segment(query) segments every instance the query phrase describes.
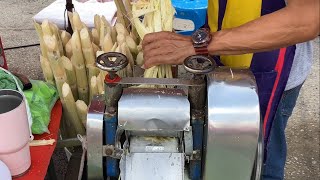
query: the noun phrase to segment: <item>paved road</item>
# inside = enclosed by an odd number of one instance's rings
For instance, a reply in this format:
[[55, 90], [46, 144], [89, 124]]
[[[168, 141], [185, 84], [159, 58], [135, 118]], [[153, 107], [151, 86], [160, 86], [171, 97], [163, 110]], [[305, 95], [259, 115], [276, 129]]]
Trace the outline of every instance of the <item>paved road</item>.
[[[319, 156], [319, 38], [313, 41], [314, 47], [314, 63], [312, 72], [302, 88], [300, 96], [293, 114], [289, 121], [287, 130], [288, 146], [288, 159], [286, 167], [286, 180], [316, 180], [320, 179], [319, 170], [319, 165], [320, 161]], [[32, 17], [39, 11], [46, 6], [50, 4], [53, 0], [0, 0], [0, 35], [4, 42], [5, 47], [10, 47], [38, 43], [38, 38], [32, 24]], [[39, 47], [37, 47], [6, 51], [6, 53], [10, 69], [18, 70], [30, 78], [37, 79], [42, 79], [42, 75], [39, 63]], [[64, 157], [60, 154], [55, 156], [56, 161], [58, 162], [57, 169], [59, 171], [58, 176], [61, 178], [64, 171], [63, 164]]]

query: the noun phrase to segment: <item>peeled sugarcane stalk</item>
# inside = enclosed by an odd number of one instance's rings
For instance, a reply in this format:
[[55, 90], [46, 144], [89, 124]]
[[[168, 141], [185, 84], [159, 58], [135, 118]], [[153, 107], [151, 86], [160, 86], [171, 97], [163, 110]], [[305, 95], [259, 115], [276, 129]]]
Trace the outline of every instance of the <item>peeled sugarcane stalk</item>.
[[[172, 31], [173, 21], [175, 11], [172, 5], [171, 0], [154, 0], [146, 2], [147, 1], [139, 0], [133, 4], [132, 7], [133, 23], [141, 39], [143, 39], [145, 35], [151, 32], [166, 31]], [[166, 77], [170, 78], [172, 75], [171, 69], [167, 66], [159, 66], [157, 67], [153, 67], [145, 71], [144, 77], [149, 78], [155, 78], [160, 77], [158, 78]], [[138, 54], [137, 60], [137, 64], [141, 64], [142, 62], [141, 54]], [[142, 19], [142, 23], [138, 17], [143, 16], [143, 21]]]
[[120, 47], [123, 43], [125, 43], [126, 40], [124, 34], [121, 33], [121, 34], [118, 33], [117, 37], [117, 41]]
[[84, 22], [80, 22], [82, 23], [82, 29], [85, 28], [89, 31], [89, 29]]
[[[167, 69], [166, 65], [161, 65], [160, 71], [161, 73], [161, 77], [164, 78], [165, 78], [166, 74], [166, 67]], [[160, 76], [160, 75], [159, 74], [159, 76]]]
[[88, 81], [86, 71], [86, 69], [84, 65], [80, 66], [76, 66], [77, 62], [76, 63], [77, 59], [76, 61], [73, 55], [71, 59], [71, 60], [73, 64], [76, 74], [77, 78], [77, 83], [78, 87], [77, 88], [78, 92], [78, 96], [80, 100], [82, 100], [87, 103], [89, 102], [89, 98]]
[[126, 68], [125, 67], [126, 72], [126, 76], [129, 77], [133, 77], [133, 71], [134, 61], [131, 53], [129, 49], [125, 43], [124, 42], [121, 46], [121, 53], [122, 53], [127, 57], [129, 62]]
[[[153, 16], [154, 30], [154, 32], [158, 32], [162, 31], [162, 25], [161, 18], [160, 9], [158, 9], [154, 12]], [[156, 6], [160, 6], [159, 5], [160, 2], [158, 0], [157, 4], [158, 3]]]
[[43, 33], [41, 25], [37, 23], [34, 21], [34, 25], [37, 32], [38, 36], [40, 40], [40, 44], [41, 54], [43, 57], [47, 58], [47, 49], [44, 42], [43, 37]]
[[98, 68], [93, 64], [91, 65], [87, 65], [87, 70], [88, 82], [90, 82], [92, 77], [95, 76], [97, 76], [99, 73], [100, 72]]
[[65, 46], [65, 50], [66, 56], [70, 59], [72, 56], [72, 47], [71, 38], [69, 41]]
[[101, 56], [99, 55], [106, 53], [103, 51], [97, 51], [96, 53], [96, 57]]
[[52, 145], [57, 141], [54, 139], [51, 139], [47, 140], [32, 140], [29, 144], [30, 147], [43, 146]]
[[95, 64], [91, 64], [93, 65], [88, 65], [87, 69], [88, 67], [88, 75], [89, 77], [91, 73], [92, 74], [90, 78], [90, 80], [92, 76], [97, 76], [100, 72], [99, 68], [97, 68]]
[[71, 37], [70, 33], [66, 32], [68, 31], [63, 30], [61, 33], [61, 38], [63, 46], [64, 48], [69, 41], [70, 41]]
[[111, 29], [111, 33], [112, 41], [115, 42], [117, 41], [117, 32], [115, 27], [114, 25]]
[[131, 36], [126, 36], [126, 40], [125, 40], [127, 45], [130, 50], [131, 53], [135, 55], [139, 54], [138, 53], [137, 45], [134, 40]]
[[58, 48], [56, 37], [52, 35], [53, 36], [44, 35], [43, 37], [45, 45], [47, 49], [47, 53], [48, 59], [49, 61], [55, 58], [55, 57], [59, 57], [61, 56], [60, 52]]
[[54, 85], [55, 84], [54, 79], [53, 73], [51, 68], [50, 65], [49, 61], [44, 57], [42, 56], [40, 56], [40, 62], [44, 77], [46, 81], [47, 82]]
[[98, 30], [95, 28], [94, 27], [91, 31], [92, 36], [93, 40], [93, 41], [95, 44], [99, 44], [100, 39]]
[[165, 76], [164, 72], [163, 74], [163, 68], [165, 70], [163, 67], [163, 65], [159, 65], [158, 68], [158, 76], [157, 74], [158, 78], [164, 78]]
[[117, 47], [118, 47], [118, 43], [116, 41], [111, 49], [111, 52], [115, 52]]
[[115, 3], [117, 8], [117, 16], [118, 22], [121, 22], [125, 27], [129, 27], [129, 21], [127, 17], [125, 16], [127, 15], [125, 7], [122, 0], [114, 0]]
[[110, 32], [112, 27], [111, 26], [111, 25], [106, 19], [104, 15], [101, 16], [101, 21], [104, 22], [100, 24], [103, 24], [105, 28], [107, 31], [108, 32]]
[[171, 65], [166, 65], [166, 74], [167, 78], [173, 78], [172, 71], [171, 67], [172, 69]]
[[83, 125], [80, 119], [79, 120], [78, 112], [76, 106], [75, 100], [72, 94], [70, 87], [67, 83], [64, 83], [62, 88], [62, 92], [63, 96], [62, 97], [64, 101], [65, 106], [64, 113], [68, 114], [68, 121], [70, 121], [77, 134], [85, 135], [85, 130]]
[[75, 62], [74, 60], [73, 65], [77, 66], [78, 67], [84, 66], [85, 64], [84, 56], [83, 56], [82, 52], [82, 48], [80, 38], [79, 32], [76, 30], [75, 30], [72, 36], [71, 41], [73, 55]]
[[110, 52], [113, 46], [113, 44], [110, 32], [108, 32], [105, 37], [102, 45], [102, 50], [105, 52]]
[[52, 36], [44, 35], [44, 41], [47, 48], [48, 59], [54, 76], [56, 86], [60, 97], [62, 97], [62, 86], [64, 82], [68, 82], [68, 81], [65, 70], [62, 64], [60, 59], [60, 55], [59, 51], [57, 47], [57, 43], [55, 39], [55, 36]]
[[[117, 72], [118, 75], [123, 78], [123, 77], [127, 77], [127, 72], [126, 68], [124, 69], [123, 69]], [[120, 45], [119, 45], [114, 52], [123, 53]]]
[[90, 39], [88, 30], [85, 28], [83, 28], [80, 33], [81, 44], [82, 50], [85, 60], [86, 66], [95, 64], [95, 55], [93, 50], [92, 43]]
[[82, 52], [81, 44], [79, 34], [77, 30], [75, 30], [73, 34], [71, 39], [72, 45], [72, 50], [73, 54], [71, 58], [71, 61], [75, 69], [77, 78], [78, 91], [79, 99], [84, 101], [84, 102], [88, 103], [89, 99], [88, 98], [88, 81], [86, 72], [85, 61]]
[[92, 76], [91, 80], [90, 81], [90, 102], [91, 100], [94, 95], [98, 95], [99, 91], [98, 92], [97, 78], [96, 76]]
[[94, 17], [94, 23], [95, 27], [94, 30], [95, 28], [99, 36], [100, 32], [101, 24], [101, 20], [100, 16], [96, 14]]
[[71, 62], [67, 57], [63, 56], [61, 57], [61, 61], [65, 70], [67, 78], [68, 79], [69, 85], [72, 91], [73, 97], [76, 99], [78, 99], [78, 95], [77, 84], [76, 74], [73, 66]]
[[134, 64], [134, 59], [126, 43], [123, 43], [121, 46], [121, 52], [126, 55], [126, 58], [127, 56], [129, 62], [132, 68], [133, 67], [134, 67], [135, 62]]
[[99, 94], [103, 94], [104, 92], [104, 82], [103, 84], [104, 80], [103, 82], [102, 79], [103, 73], [102, 75], [101, 71], [97, 77], [97, 82], [98, 90]]
[[128, 35], [130, 34], [128, 32], [124, 25], [120, 23], [116, 23], [115, 27], [117, 32], [117, 34], [122, 34], [127, 36]]
[[[131, 0], [125, 0], [124, 2], [127, 9], [127, 16], [131, 22], [132, 18], [133, 20], [132, 7]], [[131, 26], [131, 30], [130, 35], [135, 42], [136, 43], [138, 44], [139, 42], [139, 40], [137, 32], [135, 28], [135, 26]], [[133, 53], [136, 55], [139, 53], [137, 52], [138, 53]]]
[[99, 46], [98, 46], [94, 43], [92, 43], [93, 51], [96, 56], [97, 51], [101, 50], [100, 49]]
[[79, 99], [84, 101], [85, 102], [89, 104], [90, 97], [88, 96], [90, 96], [90, 92], [89, 88], [84, 88], [78, 87]]
[[131, 0], [125, 0], [124, 3], [124, 4], [126, 8], [127, 16], [129, 19], [130, 21], [132, 18], [132, 9]]
[[77, 100], [76, 103], [76, 105], [78, 116], [84, 127], [86, 127], [86, 125], [87, 119], [88, 107], [85, 103], [85, 102], [81, 100]]
[[143, 53], [144, 52], [140, 51], [136, 58], [136, 63], [137, 65], [142, 66], [144, 64]]
[[57, 49], [56, 41], [54, 36], [50, 37], [51, 36], [45, 36], [45, 39], [44, 37], [47, 46], [48, 52], [49, 62], [55, 79], [55, 83], [59, 93], [59, 94], [61, 98], [62, 92], [61, 93], [62, 85], [65, 82], [69, 82], [69, 80], [65, 69], [64, 68], [62, 60], [60, 58], [60, 54], [58, 50]]
[[133, 18], [133, 24], [134, 24], [141, 39], [143, 39], [145, 35], [151, 32], [148, 28], [146, 28], [143, 24], [139, 19], [140, 18]]
[[99, 38], [100, 36], [100, 44], [99, 42], [100, 47], [103, 47], [103, 43], [105, 35], [107, 34], [107, 30], [106, 30], [103, 22], [101, 20], [100, 34]]
[[134, 28], [132, 28], [132, 32], [130, 32], [130, 37], [134, 40], [136, 44], [139, 44], [140, 42], [139, 36], [136, 29]]
[[126, 76], [129, 77], [133, 77], [133, 66], [131, 66], [130, 62], [125, 69], [126, 69]]
[[[62, 64], [60, 59], [57, 59], [60, 57], [55, 57], [55, 60], [50, 60], [50, 62], [53, 73], [55, 80], [56, 87], [58, 91], [60, 97], [62, 97], [62, 87], [65, 82], [68, 82], [67, 76], [64, 68]], [[64, 103], [63, 101], [62, 103]]]
[[78, 13], [77, 12], [73, 12], [73, 24], [75, 29], [74, 30], [82, 31], [81, 30], [83, 27], [84, 29], [83, 24]]
[[53, 34], [56, 38], [59, 51], [62, 56], [64, 53], [63, 45], [60, 33], [60, 31], [56, 24], [54, 24], [50, 23], [51, 30]]
[[42, 29], [43, 35], [53, 36], [51, 35], [53, 35], [52, 31], [50, 27], [49, 21], [48, 20], [44, 20], [42, 23], [41, 27]]

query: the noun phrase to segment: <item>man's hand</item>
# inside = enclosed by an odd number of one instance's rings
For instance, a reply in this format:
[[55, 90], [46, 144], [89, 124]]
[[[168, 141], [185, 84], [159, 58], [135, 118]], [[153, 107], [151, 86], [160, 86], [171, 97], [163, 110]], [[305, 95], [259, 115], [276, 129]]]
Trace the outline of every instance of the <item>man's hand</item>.
[[191, 38], [192, 37], [184, 36], [171, 32], [159, 32], [155, 33], [147, 34], [144, 38], [142, 44], [144, 55], [144, 68], [149, 68], [153, 66], [164, 64], [182, 64], [185, 59], [190, 56], [195, 54], [195, 52]]

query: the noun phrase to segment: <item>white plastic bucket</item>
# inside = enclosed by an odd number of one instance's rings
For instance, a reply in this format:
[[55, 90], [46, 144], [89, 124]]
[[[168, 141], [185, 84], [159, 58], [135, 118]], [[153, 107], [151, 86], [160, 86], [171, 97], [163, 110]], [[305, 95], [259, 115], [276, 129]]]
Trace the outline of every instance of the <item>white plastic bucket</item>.
[[29, 148], [30, 132], [29, 127], [28, 118], [24, 96], [20, 92], [13, 90], [0, 90], [0, 160], [4, 162], [8, 167], [10, 171], [12, 176], [18, 176], [23, 174], [30, 168], [31, 164], [30, 150]]

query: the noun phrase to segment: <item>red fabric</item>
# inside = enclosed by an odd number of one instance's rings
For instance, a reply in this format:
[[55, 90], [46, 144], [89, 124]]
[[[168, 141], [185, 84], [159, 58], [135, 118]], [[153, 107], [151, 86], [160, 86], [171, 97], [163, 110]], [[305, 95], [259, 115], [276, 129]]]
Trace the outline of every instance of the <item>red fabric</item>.
[[[52, 145], [35, 147], [30, 147], [31, 155], [31, 166], [28, 172], [24, 175], [18, 178], [15, 178], [15, 180], [42, 180], [45, 178], [47, 171], [51, 158], [51, 157], [56, 146], [56, 142]], [[60, 101], [57, 101], [57, 102], [53, 108], [51, 114], [51, 120], [49, 126], [49, 128], [50, 134], [36, 135], [34, 136], [36, 140], [42, 140], [55, 139], [57, 142], [58, 134], [58, 130], [59, 130], [62, 113], [62, 106]]]
[[277, 70], [277, 76], [273, 87], [271, 97], [270, 95], [270, 100], [269, 100], [267, 108], [265, 117], [264, 118], [264, 128], [263, 126], [264, 134], [265, 134], [269, 116], [270, 114], [270, 112], [274, 98], [275, 92], [278, 86], [282, 71], [285, 58], [286, 50], [286, 48], [281, 48], [283, 49], [280, 49], [278, 60], [275, 69], [276, 72]]

